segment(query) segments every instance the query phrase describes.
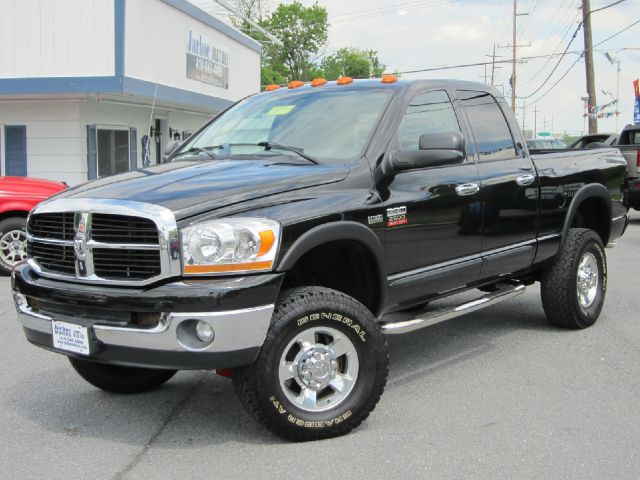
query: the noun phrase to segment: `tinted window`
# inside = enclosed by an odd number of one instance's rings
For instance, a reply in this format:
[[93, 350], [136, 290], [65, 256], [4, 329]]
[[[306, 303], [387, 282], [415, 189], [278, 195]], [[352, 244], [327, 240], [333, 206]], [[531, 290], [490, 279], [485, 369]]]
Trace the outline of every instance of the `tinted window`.
[[470, 91], [460, 91], [459, 94], [461, 98], [475, 138], [476, 148], [479, 154], [479, 160], [484, 161], [514, 158], [516, 155], [515, 146], [506, 119], [495, 99], [489, 93]]
[[419, 139], [422, 134], [445, 132], [460, 131], [459, 125], [456, 118], [454, 110], [449, 97], [445, 91], [433, 91], [416, 95], [408, 107], [397, 134], [400, 147], [401, 150], [419, 150]]
[[[337, 88], [323, 87], [322, 89], [307, 86], [294, 90], [285, 90], [259, 94], [242, 101], [218, 117], [209, 126], [186, 142], [181, 151], [194, 147], [206, 148], [226, 144], [248, 143], [253, 144], [266, 141], [299, 148], [305, 153], [325, 163], [338, 163], [356, 158], [366, 146], [369, 136], [376, 125], [394, 91], [387, 88], [373, 88], [359, 89], [355, 87]], [[273, 150], [267, 153], [263, 147], [231, 145], [230, 154], [258, 154], [262, 156], [287, 155], [286, 151]]]

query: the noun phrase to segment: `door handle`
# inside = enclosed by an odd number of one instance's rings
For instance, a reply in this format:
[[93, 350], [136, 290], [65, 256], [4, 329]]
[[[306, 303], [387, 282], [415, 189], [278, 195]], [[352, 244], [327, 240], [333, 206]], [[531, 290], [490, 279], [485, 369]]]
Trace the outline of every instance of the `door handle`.
[[474, 195], [478, 193], [480, 189], [479, 185], [474, 183], [467, 183], [463, 184], [457, 185], [455, 189], [458, 196], [469, 196]]
[[516, 183], [520, 186], [524, 186], [531, 185], [535, 180], [535, 175], [531, 174], [523, 174], [516, 177]]

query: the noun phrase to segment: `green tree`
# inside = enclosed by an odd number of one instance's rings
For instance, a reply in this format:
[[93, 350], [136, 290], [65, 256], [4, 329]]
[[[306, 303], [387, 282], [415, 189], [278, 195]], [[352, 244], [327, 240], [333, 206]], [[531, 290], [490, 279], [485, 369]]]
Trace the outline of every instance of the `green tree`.
[[329, 80], [334, 80], [343, 75], [355, 78], [361, 78], [380, 77], [384, 71], [385, 66], [380, 63], [376, 50], [363, 50], [351, 47], [339, 49], [335, 54], [325, 57], [321, 63], [321, 68], [325, 77]]
[[275, 78], [274, 74], [279, 74], [287, 80], [309, 80], [316, 61], [326, 45], [328, 34], [328, 17], [326, 9], [315, 3], [309, 7], [304, 7], [298, 0], [290, 4], [280, 4], [273, 13], [262, 21], [260, 25], [284, 43], [282, 47], [276, 45], [272, 43], [264, 43], [263, 61], [263, 70], [269, 69], [271, 77]]

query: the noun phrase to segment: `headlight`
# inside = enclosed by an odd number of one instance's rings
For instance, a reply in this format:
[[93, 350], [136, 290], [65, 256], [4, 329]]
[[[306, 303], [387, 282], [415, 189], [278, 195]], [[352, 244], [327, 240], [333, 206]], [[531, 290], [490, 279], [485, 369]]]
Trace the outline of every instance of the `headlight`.
[[262, 218], [228, 218], [204, 222], [182, 229], [183, 274], [201, 274], [256, 271], [266, 271], [272, 269], [275, 261], [280, 235], [280, 226], [278, 222]]

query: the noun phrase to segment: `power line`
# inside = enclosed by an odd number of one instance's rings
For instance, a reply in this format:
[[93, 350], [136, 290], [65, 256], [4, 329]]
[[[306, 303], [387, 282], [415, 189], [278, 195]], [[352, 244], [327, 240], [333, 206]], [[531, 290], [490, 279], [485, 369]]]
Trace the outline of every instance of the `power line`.
[[576, 59], [576, 60], [558, 80], [544, 93], [538, 98], [537, 99], [532, 101], [529, 105], [533, 105], [537, 103], [555, 88], [568, 74], [573, 68], [574, 66], [578, 64], [581, 59], [583, 58], [583, 54]]
[[639, 23], [640, 23], [639, 19], [628, 26], [612, 35], [603, 40], [593, 46], [598, 46], [615, 37], [626, 31]]
[[[428, 72], [454, 69], [489, 65], [494, 62], [489, 61], [484, 62], [480, 62], [464, 64], [452, 65], [409, 70], [396, 72], [400, 74], [408, 74]], [[548, 58], [550, 56], [557, 56], [562, 54], [547, 54], [545, 55], [538, 55], [518, 58], [517, 62], [544, 58]], [[496, 60], [495, 63], [512, 63], [511, 59], [507, 60]], [[568, 54], [582, 54], [582, 50], [578, 51], [565, 52]]]
[[[538, 102], [543, 98], [559, 84], [568, 74], [573, 68], [584, 56], [584, 51], [576, 60], [558, 80], [543, 94], [538, 98], [530, 103], [530, 106]], [[639, 19], [628, 26], [594, 45], [594, 47], [598, 46], [604, 43], [636, 25], [640, 23]]]
[[[557, 53], [561, 46], [565, 41], [565, 39], [569, 33], [574, 23], [577, 19], [580, 13], [576, 13], [573, 19], [568, 24], [566, 29], [557, 45], [553, 50], [553, 54]], [[530, 83], [542, 73], [553, 57], [554, 56], [549, 56], [541, 68], [533, 75], [529, 79], [523, 86], [525, 86]]]
[[576, 37], [578, 33], [582, 26], [582, 21], [578, 26], [574, 32], [572, 37], [566, 47], [564, 52], [562, 53], [555, 66], [545, 80], [541, 83], [539, 87], [530, 94], [526, 96], [519, 98], [527, 99], [532, 97], [541, 90], [558, 68], [564, 57], [567, 53], [573, 41]]
[[595, 12], [601, 11], [619, 4], [627, 0], [619, 0], [607, 5], [590, 11], [590, 14], [597, 13]]
[[380, 7], [376, 9], [361, 10], [334, 16], [330, 18], [331, 22], [335, 24], [341, 23], [345, 23], [363, 20], [376, 17], [396, 14], [400, 11], [412, 11], [427, 8], [432, 8], [441, 6], [452, 3], [458, 2], [461, 0], [432, 0], [428, 2], [424, 0], [419, 1], [409, 2], [402, 4], [398, 4], [391, 6]]

